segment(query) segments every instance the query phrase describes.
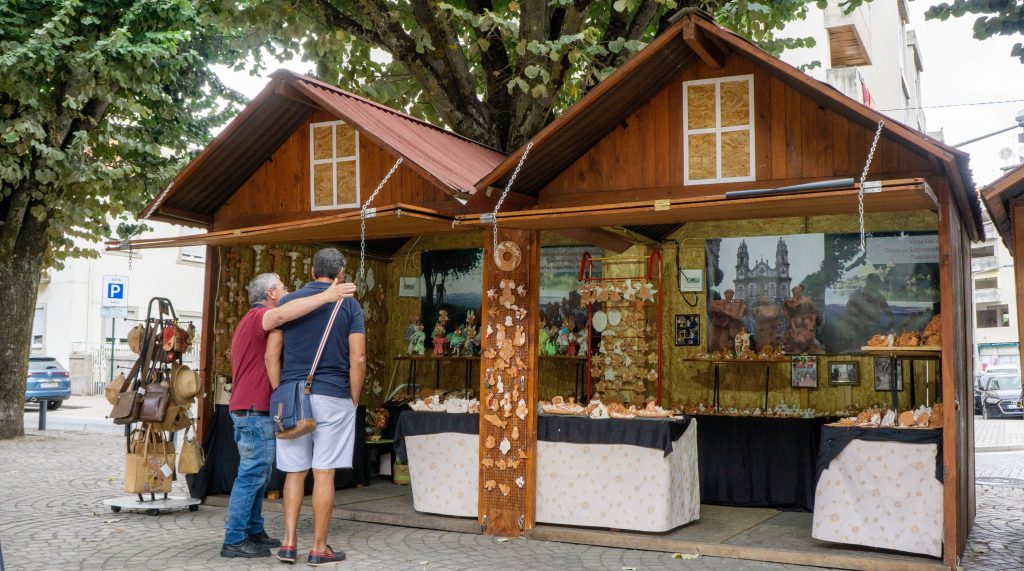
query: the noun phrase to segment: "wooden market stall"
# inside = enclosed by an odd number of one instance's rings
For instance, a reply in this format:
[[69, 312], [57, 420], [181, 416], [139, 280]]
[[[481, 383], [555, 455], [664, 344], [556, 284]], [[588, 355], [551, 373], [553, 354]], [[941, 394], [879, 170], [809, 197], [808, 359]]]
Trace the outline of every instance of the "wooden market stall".
[[[892, 401], [902, 411], [924, 403], [923, 395], [944, 404], [941, 426], [925, 446], [913, 448], [940, 462], [916, 476], [908, 472], [873, 487], [891, 490], [923, 480], [930, 501], [892, 510], [899, 498], [883, 492], [879, 499], [890, 519], [867, 530], [845, 516], [867, 517], [856, 505], [836, 516], [845, 528], [830, 531], [815, 518], [814, 537], [940, 557], [951, 568], [962, 551], [974, 513], [971, 358], [968, 243], [980, 237], [981, 222], [966, 155], [865, 107], [771, 56], [697, 12], [683, 11], [651, 44], [533, 138], [530, 153], [512, 188], [523, 208], [497, 214], [497, 227], [534, 234], [555, 230], [632, 226], [636, 245], [626, 256], [660, 248], [664, 251], [667, 299], [663, 347], [666, 394], [657, 395], [663, 403], [712, 402], [712, 392], [728, 395], [739, 416], [728, 420], [730, 431], [747, 422], [742, 436], [760, 435], [761, 459], [751, 447], [737, 450], [752, 457], [729, 456], [719, 441], [700, 453], [702, 502], [707, 500], [708, 455], [716, 454], [732, 465], [714, 475], [722, 478], [764, 470], [777, 476], [781, 468], [773, 451], [787, 446], [762, 419], [755, 418], [760, 402], [797, 403], [794, 408], [828, 414], [890, 400], [859, 380], [873, 361], [868, 334], [847, 341], [842, 353], [797, 344], [797, 336], [780, 341], [801, 348], [786, 353], [830, 353], [813, 359], [830, 365], [829, 385], [813, 391], [784, 383], [766, 387], [764, 373], [750, 373], [750, 363], [724, 367], [722, 382], [697, 360], [715, 361], [697, 347], [673, 347], [673, 314], [701, 315], [700, 339], [716, 334], [705, 318], [715, 315], [714, 298], [679, 293], [680, 268], [705, 274], [704, 293], [716, 286], [719, 249], [724, 240], [768, 235], [780, 241], [774, 262], [747, 259], [745, 240], [737, 256], [737, 285], [745, 272], [773, 271], [790, 287], [789, 268], [814, 252], [786, 250], [785, 240], [799, 244], [801, 235], [826, 235], [826, 257], [843, 244], [855, 252], [862, 227], [869, 238], [929, 236], [924, 246], [935, 269], [935, 303], [925, 312], [941, 313], [941, 342], [918, 356], [892, 347], [877, 350], [882, 361], [908, 367], [913, 390], [899, 394], [898, 383], [890, 382]], [[500, 195], [526, 151], [524, 146], [479, 182], [469, 205], [485, 208]], [[820, 432], [825, 440], [793, 455], [813, 464], [820, 460], [817, 449], [836, 446], [831, 429]], [[491, 218], [467, 214], [456, 216], [460, 226], [490, 228]], [[916, 539], [898, 541], [912, 511], [929, 525], [912, 525]], [[813, 466], [798, 478], [813, 491], [816, 473]], [[898, 430], [883, 437], [885, 429], [875, 429], [871, 440], [900, 439]], [[788, 379], [791, 358], [783, 360], [772, 367]], [[865, 448], [879, 453], [899, 444], [879, 442]], [[865, 272], [886, 265], [877, 258], [866, 259]], [[753, 294], [768, 294], [752, 285], [745, 298], [754, 307]], [[786, 289], [770, 295], [798, 304]], [[722, 417], [696, 415], [701, 427]], [[864, 191], [857, 180], [869, 160]], [[817, 439], [820, 423], [803, 433]], [[563, 535], [545, 530], [543, 537], [556, 540]], [[863, 227], [857, 215], [863, 203]]]
[[[402, 508], [345, 509], [349, 518], [555, 540], [853, 568], [929, 568], [954, 566], [974, 516], [971, 382], [968, 243], [982, 232], [966, 155], [868, 109], [751, 45], [698, 12], [684, 11], [649, 45], [510, 157], [308, 77], [278, 71], [269, 85], [141, 214], [145, 217], [206, 229], [206, 234], [130, 242], [130, 248], [207, 246], [207, 268], [201, 362], [208, 395], [200, 404], [203, 426], [210, 428], [221, 378], [230, 374], [229, 343], [235, 322], [248, 306], [240, 289], [256, 272], [277, 271], [291, 289], [306, 281], [310, 256], [322, 244], [341, 245], [354, 268], [364, 221], [368, 264], [376, 278], [359, 297], [369, 316], [367, 400], [372, 408], [383, 403], [408, 370], [410, 387], [462, 388], [468, 373], [480, 398], [480, 415], [419, 413], [428, 428], [405, 439], [415, 489]], [[770, 295], [789, 301], [788, 270], [814, 257], [799, 244], [803, 235], [836, 237], [827, 249], [857, 250], [860, 204], [869, 237], [919, 236], [934, 274], [941, 318], [941, 345], [929, 362], [904, 361], [907, 376], [894, 367], [886, 393], [858, 381], [836, 383], [816, 371], [813, 390], [790, 385], [794, 350], [769, 363], [745, 363], [705, 349], [718, 332], [711, 324], [724, 241], [772, 236], [775, 264], [737, 253], [737, 271], [774, 270], [779, 279]], [[921, 457], [939, 456], [927, 478], [926, 517], [928, 545], [895, 548], [932, 555], [932, 559], [841, 548], [811, 538], [810, 514], [779, 513], [779, 505], [812, 508], [825, 416], [786, 419], [704, 414], [709, 406], [742, 409], [786, 407], [828, 413], [890, 400], [901, 410], [942, 400], [946, 414]], [[645, 277], [664, 276], [659, 288], [637, 279], [661, 327], [645, 350], [656, 352], [654, 374], [631, 388], [590, 375], [567, 388], [580, 359], [541, 357], [541, 285], [545, 246], [577, 246], [608, 262], [606, 271], [621, 284], [645, 271], [630, 260], [658, 260]], [[408, 352], [403, 334], [421, 310], [420, 295], [402, 296], [401, 285], [420, 276], [431, 250], [480, 250], [480, 357], [392, 359]], [[638, 402], [650, 396], [666, 408], [681, 407], [689, 414], [679, 420], [596, 420], [538, 415], [538, 401], [579, 392], [594, 381], [586, 396]], [[790, 468], [801, 495], [786, 500], [770, 487], [744, 494], [705, 486]], [[808, 357], [815, 362], [845, 361], [844, 379], [859, 381], [875, 362], [857, 337], [855, 350]], [[359, 209], [400, 157], [403, 161], [364, 217]], [[806, 538], [781, 547], [779, 528], [806, 527]], [[459, 495], [445, 506], [432, 506], [425, 489]], [[678, 316], [690, 317], [694, 344], [677, 334]], [[478, 518], [475, 523], [423, 515], [412, 510]], [[583, 449], [600, 451], [568, 464], [556, 464]], [[633, 513], [638, 506], [660, 515], [654, 524]], [[581, 524], [665, 535], [580, 529]], [[422, 459], [447, 455], [432, 473]], [[857, 179], [875, 149], [864, 187]], [[697, 275], [700, 287], [680, 287]], [[559, 488], [555, 475], [572, 473]], [[590, 335], [583, 348], [600, 349]], [[651, 496], [633, 499], [629, 487]]]

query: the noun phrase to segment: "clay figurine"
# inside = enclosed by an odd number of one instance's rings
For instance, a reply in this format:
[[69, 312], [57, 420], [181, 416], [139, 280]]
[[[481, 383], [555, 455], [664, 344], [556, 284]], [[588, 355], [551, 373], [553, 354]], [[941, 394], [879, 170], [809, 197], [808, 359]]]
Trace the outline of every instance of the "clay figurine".
[[747, 331], [746, 327], [742, 325], [740, 332], [735, 335], [735, 354], [738, 356], [750, 350], [750, 335]]
[[449, 347], [449, 353], [452, 355], [462, 355], [466, 338], [464, 337], [462, 326], [456, 326], [454, 331], [448, 334], [447, 339]]
[[408, 353], [411, 355], [423, 355], [425, 352], [425, 334], [423, 324], [418, 322], [410, 326], [415, 328], [413, 333], [410, 337], [408, 347]]
[[445, 352], [445, 346], [446, 340], [444, 334], [444, 328], [439, 322], [435, 327], [432, 340], [433, 348], [433, 356], [444, 356]]

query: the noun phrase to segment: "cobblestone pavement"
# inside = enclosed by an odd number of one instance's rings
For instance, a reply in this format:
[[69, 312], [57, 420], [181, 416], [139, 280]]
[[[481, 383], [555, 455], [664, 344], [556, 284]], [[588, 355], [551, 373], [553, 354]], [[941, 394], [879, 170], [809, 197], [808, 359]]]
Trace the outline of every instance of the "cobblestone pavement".
[[[1024, 569], [1024, 496], [1024, 452], [1006, 452], [1002, 453], [983, 453], [975, 455], [976, 477], [979, 483], [976, 496], [977, 514], [962, 560], [962, 567], [967, 570], [982, 569], [1014, 570]], [[984, 485], [979, 482], [998, 482], [1002, 485]]]
[[1024, 450], [1024, 419], [984, 419], [977, 415], [974, 420], [975, 445], [978, 452], [1016, 450]]
[[[71, 431], [29, 431], [24, 439], [0, 442], [0, 544], [7, 570], [98, 569], [206, 570], [210, 568], [248, 570], [287, 568], [272, 560], [231, 560], [219, 558], [225, 509], [203, 506], [196, 512], [181, 511], [155, 516], [124, 512], [115, 515], [100, 503], [103, 499], [122, 496], [123, 441], [116, 435]], [[747, 570], [810, 569], [775, 564], [706, 557], [693, 560], [675, 560], [671, 554], [524, 540], [498, 541], [489, 537], [334, 520], [331, 528], [332, 546], [347, 553], [349, 558], [339, 569], [417, 569], [426, 570], [484, 569]], [[312, 532], [307, 512], [300, 527], [300, 547], [308, 550]], [[266, 513], [268, 530], [282, 529], [281, 513]], [[185, 495], [184, 483], [177, 483], [175, 493]]]

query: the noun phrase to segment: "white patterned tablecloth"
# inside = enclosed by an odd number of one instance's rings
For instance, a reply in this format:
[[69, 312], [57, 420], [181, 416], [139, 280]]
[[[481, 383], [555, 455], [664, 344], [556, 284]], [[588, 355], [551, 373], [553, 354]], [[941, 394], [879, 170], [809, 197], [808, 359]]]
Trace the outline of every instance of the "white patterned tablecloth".
[[852, 440], [832, 461], [822, 473], [816, 488], [812, 535], [816, 539], [941, 557], [943, 530], [943, 484], [935, 478], [937, 445], [879, 441]]
[[479, 451], [479, 437], [475, 434], [448, 432], [405, 437], [413, 498], [414, 509], [421, 512], [445, 515], [476, 518], [478, 513]]
[[[596, 445], [538, 441], [536, 522], [654, 532], [663, 532], [698, 519], [700, 512], [696, 420], [692, 420], [687, 430], [673, 444], [672, 452], [667, 456], [659, 449], [628, 445]], [[405, 437], [415, 510], [422, 512], [463, 517], [478, 517], [479, 443], [477, 435], [455, 433], [440, 433]]]
[[697, 422], [694, 418], [685, 432], [673, 444], [671, 453], [667, 456], [659, 449], [628, 445], [596, 445], [538, 441], [536, 522], [651, 532], [663, 532], [698, 519], [700, 514], [699, 482], [697, 458]]

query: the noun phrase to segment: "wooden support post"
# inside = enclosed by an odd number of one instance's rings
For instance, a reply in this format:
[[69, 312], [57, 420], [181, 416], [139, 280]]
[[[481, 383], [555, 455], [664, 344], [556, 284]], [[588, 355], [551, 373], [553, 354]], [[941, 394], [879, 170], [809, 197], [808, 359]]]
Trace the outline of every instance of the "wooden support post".
[[1015, 261], [1014, 269], [1016, 289], [1017, 314], [1016, 318], [1020, 341], [1024, 342], [1024, 320], [1021, 313], [1024, 312], [1024, 201], [1018, 199], [1011, 204], [1012, 254]]
[[217, 305], [215, 281], [219, 277], [220, 269], [217, 247], [205, 246], [206, 256], [203, 299], [204, 303], [204, 311], [200, 334], [199, 360], [200, 376], [203, 388], [200, 390], [197, 408], [197, 418], [196, 437], [198, 441], [202, 442], [207, 428], [214, 417], [214, 407], [210, 402], [215, 400], [214, 391], [215, 387], [216, 341], [214, 332], [216, 327]]
[[485, 534], [499, 536], [518, 536], [534, 526], [536, 483], [538, 346], [538, 326], [540, 255], [539, 231], [498, 230], [499, 257], [510, 242], [519, 248], [519, 263], [514, 267], [498, 268], [493, 252], [491, 231], [484, 232], [480, 383], [479, 508], [478, 518]]

